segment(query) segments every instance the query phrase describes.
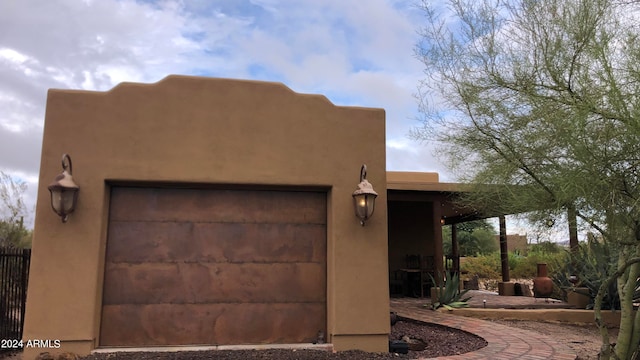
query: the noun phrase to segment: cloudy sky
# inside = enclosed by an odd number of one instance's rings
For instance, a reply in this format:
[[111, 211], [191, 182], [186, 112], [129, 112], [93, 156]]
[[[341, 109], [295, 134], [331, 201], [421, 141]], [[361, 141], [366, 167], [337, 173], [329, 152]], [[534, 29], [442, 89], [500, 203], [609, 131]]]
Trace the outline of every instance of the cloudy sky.
[[387, 170], [439, 171], [447, 181], [447, 175], [426, 145], [409, 139], [406, 134], [417, 124], [417, 103], [413, 96], [422, 76], [422, 65], [413, 55], [413, 48], [418, 38], [417, 32], [424, 18], [416, 4], [417, 0], [212, 0], [154, 1], [114, 0], [1, 0], [0, 5], [0, 170], [29, 183], [27, 201], [33, 204], [36, 194], [47, 89], [52, 88], [98, 90], [108, 90], [122, 81], [155, 82], [170, 74], [180, 74], [273, 81], [282, 82], [297, 92], [325, 94], [334, 104], [378, 107], [385, 108], [387, 116]]

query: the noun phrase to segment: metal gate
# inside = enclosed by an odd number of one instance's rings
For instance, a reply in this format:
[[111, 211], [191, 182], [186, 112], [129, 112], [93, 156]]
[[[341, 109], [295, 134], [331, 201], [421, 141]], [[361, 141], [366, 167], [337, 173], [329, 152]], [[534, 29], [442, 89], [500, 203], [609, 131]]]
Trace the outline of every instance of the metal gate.
[[0, 339], [21, 339], [23, 331], [28, 277], [31, 249], [26, 249], [6, 248], [0, 247]]

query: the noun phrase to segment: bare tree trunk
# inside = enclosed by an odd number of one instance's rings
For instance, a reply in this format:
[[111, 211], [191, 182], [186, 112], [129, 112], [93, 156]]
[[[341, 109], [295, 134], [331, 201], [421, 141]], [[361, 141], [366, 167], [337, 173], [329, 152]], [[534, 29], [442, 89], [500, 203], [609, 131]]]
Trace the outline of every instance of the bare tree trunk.
[[[621, 317], [619, 331], [615, 348], [614, 348], [617, 358], [622, 359], [629, 359], [637, 347], [637, 340], [635, 344], [631, 339], [636, 337], [634, 333], [636, 329], [634, 328], [635, 322], [635, 317], [633, 313], [633, 297], [638, 276], [640, 269], [640, 264], [636, 263], [628, 267], [628, 269], [617, 279], [618, 291], [620, 297], [621, 311]], [[637, 247], [624, 246], [619, 255], [619, 268], [624, 269], [628, 258], [632, 258], [637, 252]]]
[[611, 349], [609, 333], [605, 323], [602, 319], [602, 314], [601, 310], [602, 302], [604, 295], [610, 283], [614, 281], [618, 277], [610, 276], [607, 280], [602, 283], [598, 291], [594, 300], [594, 315], [596, 324], [598, 327], [601, 336], [602, 344], [601, 349], [599, 355], [599, 360], [609, 360], [611, 357]]
[[[606, 325], [602, 319], [602, 301], [605, 294], [610, 285], [624, 274], [628, 268], [635, 265], [636, 267], [636, 279], [640, 271], [640, 267], [637, 267], [640, 262], [640, 257], [632, 257], [624, 262], [621, 266], [602, 283], [594, 300], [594, 316], [596, 325], [598, 326], [602, 341], [601, 350], [599, 356], [599, 360], [610, 360], [612, 355], [619, 359], [625, 359], [619, 357], [617, 352], [612, 354], [609, 334]], [[635, 351], [634, 345], [637, 349], [638, 343], [631, 342], [630, 340], [626, 347], [632, 347]], [[621, 327], [619, 331], [619, 338], [622, 331], [622, 320], [624, 319], [625, 313], [621, 311]], [[637, 314], [633, 323], [639, 323], [638, 314]], [[625, 314], [630, 318], [634, 318], [631, 313]], [[632, 328], [632, 329], [640, 330], [640, 328]], [[633, 338], [637, 335], [635, 334], [630, 338]], [[622, 253], [618, 256], [624, 256]], [[633, 355], [629, 352], [629, 356]], [[635, 288], [635, 281], [633, 287]], [[616, 344], [616, 349], [618, 348]]]

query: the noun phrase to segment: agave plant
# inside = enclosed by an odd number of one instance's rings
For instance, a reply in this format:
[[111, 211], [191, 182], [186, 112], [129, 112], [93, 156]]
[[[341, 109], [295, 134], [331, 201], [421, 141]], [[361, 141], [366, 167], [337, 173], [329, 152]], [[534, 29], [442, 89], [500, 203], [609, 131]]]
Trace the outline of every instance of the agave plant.
[[[564, 291], [563, 297], [566, 297], [566, 291], [573, 288], [576, 281], [578, 286], [588, 288], [587, 292], [576, 291], [591, 297], [591, 304], [586, 308], [591, 309], [593, 306], [593, 300], [602, 282], [612, 274], [616, 268], [617, 250], [613, 245], [589, 239], [586, 243], [580, 243], [578, 248], [573, 252], [567, 250], [567, 256], [564, 260], [556, 261], [550, 276], [557, 287]], [[607, 289], [602, 302], [602, 309], [620, 309], [620, 300], [617, 287], [614, 281]], [[633, 299], [635, 303], [640, 301], [640, 281], [637, 281]]]
[[450, 311], [455, 308], [468, 307], [468, 301], [471, 297], [463, 298], [469, 290], [459, 290], [459, 277], [458, 273], [452, 273], [448, 271], [445, 271], [445, 275], [444, 282], [442, 281], [442, 277], [438, 277], [438, 281], [431, 275], [430, 275], [432, 283], [437, 285], [438, 290], [436, 298], [432, 298], [431, 304], [426, 306], [430, 306], [433, 310], [443, 307]]

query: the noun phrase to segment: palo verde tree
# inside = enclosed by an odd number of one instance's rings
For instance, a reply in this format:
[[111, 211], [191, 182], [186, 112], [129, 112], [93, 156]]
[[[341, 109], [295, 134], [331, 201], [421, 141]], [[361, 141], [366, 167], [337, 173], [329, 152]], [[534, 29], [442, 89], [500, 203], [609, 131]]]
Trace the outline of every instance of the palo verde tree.
[[24, 218], [26, 214], [26, 207], [23, 200], [23, 195], [26, 190], [26, 183], [12, 179], [8, 174], [0, 171], [0, 247], [18, 247], [29, 246], [31, 242], [31, 233], [24, 225]]
[[[481, 211], [497, 211], [508, 213], [532, 211], [534, 221], [569, 212], [576, 214], [583, 224], [601, 235], [605, 242], [617, 248], [618, 257], [610, 277], [604, 281], [596, 297], [595, 314], [602, 336], [601, 359], [631, 359], [640, 346], [640, 313], [633, 313], [633, 297], [640, 269], [640, 2], [628, 0], [451, 0], [444, 7], [441, 1], [425, 2], [421, 4], [426, 20], [415, 52], [425, 66], [425, 77], [419, 92], [423, 124], [412, 135], [423, 140], [435, 140], [444, 145], [440, 150], [463, 181], [471, 184], [474, 189], [463, 201]], [[612, 342], [601, 320], [600, 306], [606, 286], [616, 283], [621, 302], [621, 323], [617, 340]]]

